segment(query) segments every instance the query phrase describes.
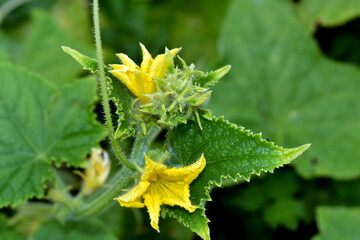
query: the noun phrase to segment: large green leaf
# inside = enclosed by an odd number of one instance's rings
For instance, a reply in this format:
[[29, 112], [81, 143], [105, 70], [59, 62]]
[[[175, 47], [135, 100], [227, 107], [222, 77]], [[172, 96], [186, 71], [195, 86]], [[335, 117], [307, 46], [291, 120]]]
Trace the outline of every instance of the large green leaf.
[[88, 220], [82, 219], [84, 220], [69, 220], [64, 223], [62, 223], [56, 220], [50, 220], [42, 224], [38, 230], [33, 238], [35, 240], [48, 240], [50, 235], [52, 240], [74, 240], [72, 239], [81, 240], [96, 240], [100, 239], [105, 240], [116, 240], [117, 238], [110, 232], [106, 228], [101, 222], [87, 219]]
[[301, 19], [304, 23], [306, 28], [310, 31], [314, 31], [317, 25], [332, 27], [340, 25], [356, 17], [360, 16], [360, 1], [356, 0], [345, 0], [347, 1], [339, 0], [303, 0], [299, 5], [299, 15]]
[[313, 240], [336, 240], [340, 239], [353, 240], [359, 240], [360, 236], [360, 227], [359, 229], [360, 221], [360, 207], [319, 207], [316, 212], [319, 231], [320, 231], [319, 235], [313, 238]]
[[310, 146], [307, 144], [297, 148], [285, 149], [277, 146], [273, 143], [261, 138], [261, 134], [256, 134], [228, 122], [220, 118], [213, 121], [202, 119], [202, 126], [203, 130], [201, 130], [197, 123], [193, 121], [185, 125], [180, 125], [170, 132], [168, 136], [170, 146], [173, 153], [172, 164], [184, 166], [189, 165], [197, 160], [203, 153], [206, 159], [206, 166], [203, 171], [191, 186], [191, 199], [194, 204], [199, 205], [210, 199], [208, 195], [210, 188], [215, 185], [220, 186], [223, 179], [230, 178], [236, 181], [239, 177], [248, 180], [253, 173], [258, 175], [262, 172], [273, 172], [275, 168], [289, 163], [304, 152]]
[[69, 60], [68, 56], [65, 55], [61, 49], [62, 45], [74, 46], [75, 47], [83, 52], [89, 53], [90, 49], [87, 44], [80, 41], [73, 37], [65, 30], [61, 28], [58, 24], [48, 13], [41, 11], [33, 11], [33, 21], [30, 27], [29, 32], [18, 55], [18, 62], [30, 69], [40, 74], [50, 80], [57, 85], [62, 86], [68, 82], [73, 81], [81, 69], [79, 65]]
[[360, 71], [355, 67], [330, 61], [321, 56], [315, 44], [303, 29], [289, 5], [285, 2], [257, 0], [248, 1], [234, 1], [225, 20], [219, 44], [221, 52], [232, 68], [228, 79], [221, 82], [215, 87], [211, 104], [215, 113], [224, 115], [232, 121], [240, 123], [248, 128], [258, 131], [263, 131], [264, 135], [274, 140], [280, 144], [295, 145], [305, 142], [313, 142], [313, 147], [301, 161], [296, 161], [295, 166], [302, 176], [329, 176], [339, 178], [352, 178], [360, 175], [359, 154], [360, 132], [360, 100], [357, 93], [360, 88]]
[[[230, 178], [235, 181], [241, 177], [249, 181], [251, 174], [259, 174], [262, 172], [273, 172], [275, 168], [279, 167], [290, 162], [305, 151], [310, 145], [304, 145], [300, 147], [291, 149], [285, 149], [275, 145], [272, 142], [262, 139], [260, 134], [254, 134], [249, 131], [228, 122], [220, 118], [213, 121], [202, 119], [202, 131], [196, 122], [192, 121], [185, 125], [180, 125], [172, 130], [168, 135], [169, 144], [173, 155], [172, 164], [183, 166], [189, 165], [197, 160], [203, 153], [206, 159], [206, 167], [195, 181], [191, 184], [191, 200], [193, 204], [202, 206], [206, 200], [210, 200], [209, 192], [213, 186], [221, 186], [223, 179]], [[184, 222], [192, 228], [197, 226], [191, 223], [191, 215], [182, 209], [175, 210], [169, 209], [173, 213], [169, 214]], [[201, 227], [205, 228], [203, 225], [207, 223], [206, 218], [201, 209], [197, 211], [203, 219]]]
[[59, 164], [63, 162], [73, 166], [84, 166], [86, 153], [90, 152], [91, 147], [96, 146], [99, 140], [104, 137], [104, 131], [100, 124], [95, 123], [92, 104], [95, 99], [96, 82], [89, 80], [81, 80], [65, 87], [61, 91], [48, 82], [21, 68], [8, 65], [0, 65], [0, 71], [2, 75], [2, 86], [0, 90], [0, 191], [0, 206], [10, 205], [14, 206], [32, 197], [42, 197], [45, 180], [53, 180], [53, 171], [52, 162]]

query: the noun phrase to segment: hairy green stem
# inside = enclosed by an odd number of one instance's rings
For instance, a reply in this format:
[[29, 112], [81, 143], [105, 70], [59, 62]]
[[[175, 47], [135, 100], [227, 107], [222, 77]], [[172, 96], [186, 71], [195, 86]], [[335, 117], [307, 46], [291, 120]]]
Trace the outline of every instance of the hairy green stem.
[[100, 26], [99, 13], [99, 9], [98, 0], [93, 0], [93, 11], [94, 33], [97, 59], [98, 63], [99, 71], [99, 77], [101, 90], [102, 100], [105, 115], [106, 125], [108, 130], [108, 134], [113, 147], [115, 153], [121, 163], [131, 170], [135, 170], [135, 167], [128, 160], [122, 150], [121, 147], [115, 138], [115, 134], [111, 116], [109, 101], [107, 84], [106, 79], [104, 67], [102, 48], [101, 43]]
[[162, 129], [155, 128], [155, 127], [147, 134], [149, 135], [143, 135], [141, 127], [139, 127], [137, 131], [137, 132], [134, 144], [130, 158], [132, 162], [136, 164], [141, 167], [144, 165], [144, 160], [143, 162], [144, 157], [144, 153], [146, 152], [148, 148], [151, 143], [161, 131]]
[[131, 162], [127, 160], [114, 136], [115, 136], [110, 113], [109, 99], [107, 93], [107, 86], [105, 77], [104, 66], [101, 47], [100, 31], [98, 11], [98, 0], [93, 0], [94, 31], [99, 69], [99, 75], [101, 87], [101, 91], [104, 109], [109, 136], [115, 151], [120, 160], [127, 168], [122, 167], [116, 175], [117, 177], [115, 182], [106, 190], [93, 200], [80, 209], [76, 210], [75, 215], [78, 217], [90, 217], [98, 214], [101, 212], [114, 202], [115, 197], [121, 194], [122, 190], [129, 187], [139, 176], [141, 172], [134, 172], [135, 167], [132, 163], [142, 166], [143, 164], [143, 155], [151, 143], [156, 137], [161, 130], [155, 128], [147, 135], [145, 137], [139, 129], [131, 155]]

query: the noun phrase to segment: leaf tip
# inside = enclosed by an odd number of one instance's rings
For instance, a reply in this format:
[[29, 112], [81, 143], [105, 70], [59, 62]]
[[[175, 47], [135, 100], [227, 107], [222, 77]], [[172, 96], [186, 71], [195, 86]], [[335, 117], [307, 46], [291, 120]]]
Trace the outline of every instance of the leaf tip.
[[287, 158], [286, 158], [288, 162], [289, 162], [300, 156], [302, 154], [312, 145], [310, 144], [305, 144], [303, 145], [295, 148], [287, 149], [287, 150], [285, 154], [286, 156], [287, 154]]
[[65, 46], [61, 46], [62, 50], [65, 52], [70, 54], [70, 53], [72, 49], [69, 47]]

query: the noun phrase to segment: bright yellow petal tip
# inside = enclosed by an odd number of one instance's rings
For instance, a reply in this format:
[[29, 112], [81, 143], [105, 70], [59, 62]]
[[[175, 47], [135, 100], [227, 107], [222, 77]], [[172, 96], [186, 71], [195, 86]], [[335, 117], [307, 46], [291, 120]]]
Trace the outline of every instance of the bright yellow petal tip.
[[[113, 70], [109, 71], [117, 78], [142, 102], [147, 103], [152, 99], [145, 95], [149, 95], [155, 92], [155, 83], [153, 78], [161, 78], [165, 77], [169, 60], [167, 59], [165, 54], [161, 54], [157, 56], [153, 59], [151, 55], [143, 44], [139, 43], [142, 51], [143, 59], [140, 67], [125, 54], [121, 53], [116, 55], [121, 59], [122, 64], [114, 64], [110, 65]], [[180, 48], [176, 48], [169, 51], [173, 57], [179, 52]]]
[[141, 64], [140, 68], [142, 72], [148, 73], [149, 70], [153, 62], [153, 59], [151, 55], [146, 48], [141, 42], [140, 45], [140, 46], [142, 50], [143, 59]]
[[190, 184], [195, 180], [205, 167], [206, 160], [203, 154], [198, 161], [188, 166], [180, 168], [167, 168], [164, 164], [153, 161], [145, 154], [145, 160], [146, 166], [140, 182], [131, 190], [127, 193], [116, 198], [120, 205], [126, 207], [131, 207], [140, 208], [146, 206], [150, 217], [150, 225], [159, 232], [159, 225], [158, 227], [161, 205], [180, 206], [190, 212], [194, 212], [197, 207], [192, 205], [190, 199]]

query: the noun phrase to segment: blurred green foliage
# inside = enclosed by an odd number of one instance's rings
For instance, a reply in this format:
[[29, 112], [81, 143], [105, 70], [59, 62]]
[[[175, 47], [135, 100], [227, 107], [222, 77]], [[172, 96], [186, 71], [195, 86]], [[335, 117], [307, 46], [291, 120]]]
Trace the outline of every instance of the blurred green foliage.
[[[316, 235], [315, 239], [327, 240], [338, 239], [358, 239], [357, 229], [360, 200], [360, 151], [358, 147], [360, 143], [360, 70], [359, 44], [360, 40], [360, 12], [359, 1], [348, 1], [334, 0], [328, 1], [302, 0], [298, 1], [282, 0], [228, 0], [224, 1], [208, 0], [102, 0], [101, 5], [102, 31], [107, 63], [116, 63], [115, 53], [124, 52], [134, 59], [140, 60], [139, 42], [144, 43], [153, 55], [163, 51], [164, 47], [182, 47], [181, 56], [206, 71], [225, 64], [232, 64], [231, 74], [216, 86], [210, 105], [215, 114], [224, 115], [228, 119], [256, 132], [263, 131], [265, 136], [288, 148], [306, 142], [313, 143], [313, 147], [291, 167], [275, 170], [275, 175], [267, 175], [235, 187], [215, 190], [212, 195], [214, 202], [208, 204], [206, 213], [210, 220], [211, 235], [214, 239], [309, 239]], [[21, 65], [28, 70], [17, 71], [25, 78], [35, 78], [40, 92], [46, 88], [67, 89], [86, 73], [63, 52], [59, 46], [68, 45], [90, 56], [94, 56], [90, 13], [91, 1], [79, 0], [34, 0], [18, 6], [1, 19], [0, 44], [0, 63]], [[86, 234], [89, 227], [97, 228], [111, 239], [193, 239], [193, 234], [174, 220], [163, 221], [160, 235], [150, 229], [145, 211], [125, 209], [113, 206], [97, 219], [71, 226], [77, 235]], [[11, 212], [3, 208], [0, 218], [0, 239], [21, 239], [20, 233], [7, 223], [7, 218], [11, 217]], [[63, 225], [50, 219], [46, 224], [54, 232], [63, 232]], [[42, 227], [37, 234], [38, 239], [49, 230]], [[0, 0], [0, 14], [4, 4], [11, 1]], [[94, 100], [92, 93], [88, 93], [88, 103]], [[43, 78], [49, 79], [52, 83], [43, 83]], [[60, 136], [59, 128], [53, 136]], [[33, 71], [35, 75], [28, 76], [28, 71]]]

